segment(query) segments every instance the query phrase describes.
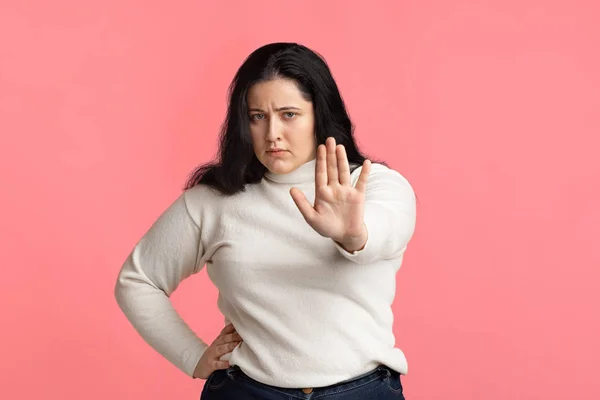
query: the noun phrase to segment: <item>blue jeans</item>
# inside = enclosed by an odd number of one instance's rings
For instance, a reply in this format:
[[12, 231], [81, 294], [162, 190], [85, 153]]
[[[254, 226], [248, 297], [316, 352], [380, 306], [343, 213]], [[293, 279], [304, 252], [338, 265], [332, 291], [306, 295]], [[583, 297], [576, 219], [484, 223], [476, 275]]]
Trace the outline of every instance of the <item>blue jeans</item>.
[[390, 399], [405, 400], [399, 373], [385, 366], [381, 365], [373, 371], [351, 380], [325, 387], [310, 389], [293, 389], [281, 388], [264, 384], [256, 381], [244, 374], [238, 366], [233, 366], [226, 370], [217, 370], [210, 375], [205, 384], [200, 400], [307, 400], [311, 399], [330, 400], [366, 400], [375, 399], [386, 400]]

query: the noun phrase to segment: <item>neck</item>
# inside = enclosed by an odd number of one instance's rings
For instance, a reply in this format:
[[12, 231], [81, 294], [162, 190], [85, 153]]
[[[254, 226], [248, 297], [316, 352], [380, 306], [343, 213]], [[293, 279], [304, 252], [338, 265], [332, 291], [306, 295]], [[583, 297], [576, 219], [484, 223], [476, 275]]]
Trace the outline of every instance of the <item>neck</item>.
[[297, 168], [289, 173], [281, 174], [277, 174], [270, 171], [267, 171], [264, 176], [268, 180], [279, 183], [296, 184], [314, 181], [315, 176], [316, 158], [301, 165]]

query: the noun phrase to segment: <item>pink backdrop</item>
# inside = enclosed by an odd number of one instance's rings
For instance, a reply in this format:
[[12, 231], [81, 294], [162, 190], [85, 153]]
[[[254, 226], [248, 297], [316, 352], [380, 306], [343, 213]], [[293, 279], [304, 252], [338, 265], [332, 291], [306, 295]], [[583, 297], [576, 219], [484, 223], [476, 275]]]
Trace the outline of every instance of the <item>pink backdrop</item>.
[[[387, 161], [411, 180], [420, 199], [417, 231], [398, 279], [395, 332], [411, 368], [404, 382], [408, 400], [599, 399], [598, 364], [600, 353], [599, 271], [600, 205], [600, 30], [598, 1], [403, 1], [254, 2], [231, 2], [111, 0], [100, 1], [3, 1], [0, 7], [0, 91], [1, 269], [0, 392], [5, 399], [198, 399], [203, 381], [188, 379], [143, 343], [118, 309], [112, 293], [116, 275], [130, 249], [158, 215], [177, 197], [189, 170], [215, 153], [217, 132], [225, 111], [225, 92], [232, 75], [248, 53], [268, 41], [299, 41], [326, 55], [357, 126], [357, 137], [366, 151]], [[183, 284], [174, 297], [175, 305], [200, 336], [210, 341], [221, 328], [214, 290], [204, 271]]]

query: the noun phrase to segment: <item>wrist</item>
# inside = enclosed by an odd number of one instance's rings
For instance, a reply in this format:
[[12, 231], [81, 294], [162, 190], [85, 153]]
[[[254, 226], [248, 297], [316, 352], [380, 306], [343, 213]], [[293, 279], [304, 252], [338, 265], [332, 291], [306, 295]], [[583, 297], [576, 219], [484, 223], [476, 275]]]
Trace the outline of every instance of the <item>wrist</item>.
[[354, 236], [345, 237], [340, 240], [335, 241], [348, 252], [352, 253], [358, 251], [363, 250], [366, 244], [368, 237], [368, 232], [364, 223], [363, 224], [363, 229], [360, 235]]

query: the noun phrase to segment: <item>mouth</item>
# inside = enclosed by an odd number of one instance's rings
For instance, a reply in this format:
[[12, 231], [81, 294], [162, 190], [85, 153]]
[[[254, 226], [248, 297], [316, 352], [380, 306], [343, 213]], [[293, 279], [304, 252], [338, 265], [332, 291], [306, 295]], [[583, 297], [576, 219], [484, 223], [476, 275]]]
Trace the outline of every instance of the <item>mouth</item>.
[[277, 157], [282, 156], [288, 152], [287, 150], [278, 149], [274, 150], [268, 150], [266, 154], [272, 157]]

